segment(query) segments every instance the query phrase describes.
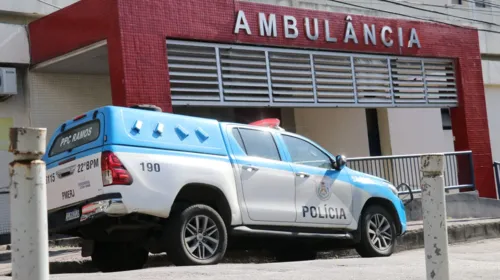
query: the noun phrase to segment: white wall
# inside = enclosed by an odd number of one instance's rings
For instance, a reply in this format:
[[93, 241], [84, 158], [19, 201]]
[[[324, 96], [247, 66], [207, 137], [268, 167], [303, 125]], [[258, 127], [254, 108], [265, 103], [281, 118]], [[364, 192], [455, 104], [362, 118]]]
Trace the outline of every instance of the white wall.
[[[433, 152], [448, 152], [454, 150], [451, 131], [443, 131], [440, 109], [432, 108], [428, 109], [398, 108], [394, 109], [378, 109], [379, 129], [382, 151], [383, 155], [392, 155], [415, 154]], [[367, 129], [365, 109], [351, 108], [331, 108], [323, 109], [301, 108], [295, 110], [295, 120], [297, 133], [305, 136], [317, 142], [334, 154], [342, 153], [349, 157], [360, 157], [369, 156], [369, 149]]]
[[0, 23], [0, 63], [10, 63], [29, 64], [30, 62], [29, 44], [26, 30], [23, 26], [19, 25], [7, 24]]
[[27, 102], [27, 97], [24, 92], [23, 87], [23, 76], [24, 70], [18, 68], [18, 87], [19, 93], [5, 101], [0, 103], [0, 190], [9, 184], [9, 169], [8, 164], [12, 161], [12, 157], [8, 150], [9, 139], [8, 138], [8, 128], [3, 125], [7, 122], [12, 121], [13, 126], [25, 126], [29, 125], [28, 115], [26, 106]]
[[[8, 152], [9, 140], [9, 129], [11, 125], [18, 126], [29, 126], [28, 111], [26, 106], [28, 97], [25, 93], [23, 86], [23, 79], [25, 70], [21, 69], [17, 69], [18, 77], [18, 94], [0, 103], [0, 191], [7, 191], [10, 183], [9, 168], [9, 164], [13, 159], [12, 155]], [[10, 227], [9, 194], [0, 194], [0, 234], [7, 233], [10, 231]]]
[[485, 87], [486, 96], [486, 100], [488, 119], [489, 128], [491, 145], [493, 157], [493, 161], [500, 161], [500, 87]]
[[450, 143], [445, 142], [445, 134], [442, 127], [442, 123], [440, 109], [430, 108], [423, 109], [403, 108], [396, 108], [392, 109], [378, 109], [381, 110], [387, 110], [387, 121], [390, 143], [390, 151], [393, 155], [410, 154], [430, 153], [435, 152], [442, 152], [450, 148]]
[[30, 94], [30, 108], [31, 124], [36, 127], [47, 127], [48, 140], [52, 135], [53, 131], [63, 122], [89, 110], [112, 103], [109, 76], [95, 75], [72, 75], [66, 74], [36, 73], [30, 72], [28, 76], [28, 86]]
[[[79, 1], [77, 0], [41, 0], [43, 1], [35, 0], [0, 0], [0, 10], [3, 11], [20, 13], [27, 14], [34, 14], [45, 15], [53, 12], [59, 9], [48, 4], [54, 5], [57, 7], [64, 7]], [[44, 2], [50, 3], [49, 4], [43, 3]]]
[[483, 82], [487, 85], [500, 85], [500, 61], [482, 60]]
[[295, 124], [297, 133], [309, 138], [318, 143], [334, 155], [343, 154], [347, 157], [358, 157], [369, 156], [369, 149], [365, 109], [351, 108], [332, 108], [324, 109], [301, 108], [295, 110]]
[[452, 130], [445, 130], [443, 131], [444, 137], [444, 147], [443, 152], [453, 152], [455, 151], [454, 142], [454, 136]]

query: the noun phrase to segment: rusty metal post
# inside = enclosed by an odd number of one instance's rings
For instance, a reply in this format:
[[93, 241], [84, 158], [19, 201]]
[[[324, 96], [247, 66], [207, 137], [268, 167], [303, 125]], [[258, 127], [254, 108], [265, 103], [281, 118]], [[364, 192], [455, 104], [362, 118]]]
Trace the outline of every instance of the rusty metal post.
[[48, 229], [46, 192], [46, 167], [41, 158], [45, 152], [46, 140], [46, 128], [10, 128], [10, 152], [14, 154], [14, 159], [10, 166], [11, 183], [10, 190], [12, 261], [12, 280], [49, 280]]
[[421, 156], [421, 169], [423, 176], [421, 181], [424, 234], [425, 255], [426, 265], [426, 275], [428, 280], [434, 279], [445, 280], [449, 279], [448, 241], [446, 206], [443, 171], [444, 171], [444, 154], [430, 154]]

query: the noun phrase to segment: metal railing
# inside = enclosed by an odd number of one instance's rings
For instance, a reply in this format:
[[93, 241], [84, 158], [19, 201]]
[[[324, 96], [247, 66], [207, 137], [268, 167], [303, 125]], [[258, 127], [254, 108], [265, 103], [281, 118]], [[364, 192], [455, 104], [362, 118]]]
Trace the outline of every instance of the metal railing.
[[[420, 185], [421, 181], [420, 160], [421, 154], [415, 154], [411, 155], [386, 156], [372, 157], [361, 157], [348, 159], [347, 164], [351, 169], [355, 170], [386, 179], [397, 187], [402, 184], [406, 184], [411, 188], [413, 193], [417, 193], [421, 192]], [[472, 151], [466, 151], [462, 152], [455, 152], [443, 153], [445, 157], [444, 177], [445, 183], [445, 189], [448, 191], [454, 189], [475, 189], [472, 155]], [[500, 165], [498, 167], [500, 172]]]
[[500, 198], [500, 162], [496, 161], [494, 161], [493, 165], [495, 177], [495, 179], [497, 190], [497, 194]]

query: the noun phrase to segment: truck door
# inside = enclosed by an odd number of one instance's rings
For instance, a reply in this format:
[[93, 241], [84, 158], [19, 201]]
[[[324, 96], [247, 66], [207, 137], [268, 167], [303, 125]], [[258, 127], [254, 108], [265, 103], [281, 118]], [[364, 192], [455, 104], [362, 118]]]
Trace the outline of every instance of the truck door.
[[309, 141], [290, 135], [282, 134], [283, 141], [288, 150], [291, 162], [296, 176], [295, 177], [297, 223], [306, 224], [321, 224], [344, 225], [350, 224], [352, 220], [352, 186], [349, 182], [347, 175], [341, 171], [335, 170], [330, 157]]
[[236, 139], [232, 143], [235, 165], [239, 171], [245, 205], [249, 218], [257, 223], [260, 221], [269, 222], [295, 222], [296, 217], [295, 204], [295, 177], [292, 168], [288, 162], [283, 161], [280, 154], [273, 135], [271, 132], [264, 130], [240, 127], [231, 129], [232, 136]]

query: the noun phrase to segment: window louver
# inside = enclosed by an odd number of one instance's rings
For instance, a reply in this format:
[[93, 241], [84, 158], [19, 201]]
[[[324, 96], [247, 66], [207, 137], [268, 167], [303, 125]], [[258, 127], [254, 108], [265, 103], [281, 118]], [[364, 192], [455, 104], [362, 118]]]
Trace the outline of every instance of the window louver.
[[265, 53], [260, 51], [250, 51], [227, 48], [219, 48], [219, 53], [221, 68], [221, 75], [224, 102], [238, 101], [242, 102], [246, 101], [259, 102], [269, 102], [269, 95], [267, 79], [266, 60]]
[[457, 106], [457, 96], [455, 72], [453, 60], [339, 53], [335, 52], [258, 47], [172, 40], [167, 40], [167, 51], [173, 105], [229, 106], [256, 106], [339, 107], [452, 107]]

